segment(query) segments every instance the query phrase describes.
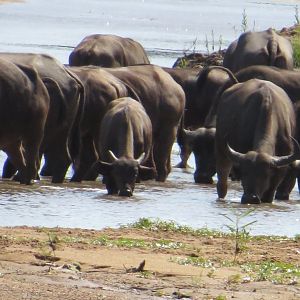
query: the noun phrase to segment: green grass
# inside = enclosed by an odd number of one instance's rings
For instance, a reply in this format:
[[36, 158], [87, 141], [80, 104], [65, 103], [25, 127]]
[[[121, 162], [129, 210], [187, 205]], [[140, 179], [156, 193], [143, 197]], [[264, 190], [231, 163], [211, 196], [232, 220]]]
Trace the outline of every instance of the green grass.
[[[173, 221], [165, 221], [158, 219], [153, 220], [149, 218], [140, 218], [137, 222], [131, 223], [123, 227], [145, 230], [149, 231], [166, 232], [171, 232], [178, 233], [195, 236], [196, 237], [210, 237], [214, 238], [221, 237], [228, 237], [235, 238], [235, 233], [219, 231], [220, 230], [210, 229], [206, 227], [195, 229], [185, 225], [181, 225]], [[300, 234], [296, 235], [292, 238], [285, 236], [277, 236], [269, 235], [271, 236], [263, 235], [253, 236], [247, 233], [247, 239], [251, 240], [272, 241], [278, 241], [299, 240]]]
[[295, 284], [300, 282], [300, 266], [288, 263], [281, 262], [275, 261], [266, 261], [259, 264], [255, 264], [251, 263], [245, 264], [241, 266], [243, 271], [247, 273], [255, 281], [270, 281], [276, 284]]
[[295, 30], [296, 32], [296, 33], [291, 39], [293, 49], [294, 67], [296, 68], [300, 68], [300, 25], [297, 25]]
[[162, 249], [178, 249], [188, 247], [184, 243], [171, 241], [163, 239], [151, 241], [147, 241], [142, 239], [138, 239], [125, 237], [121, 237], [114, 239], [112, 239], [107, 236], [103, 235], [95, 238], [84, 238], [70, 237], [68, 236], [60, 238], [62, 242], [69, 243], [80, 243], [84, 244], [97, 245], [111, 247], [127, 248]]
[[143, 229], [143, 230], [172, 232], [176, 233], [189, 234], [193, 236], [203, 236], [216, 237], [231, 236], [227, 233], [226, 233], [216, 230], [206, 228], [194, 229], [188, 226], [182, 225], [179, 224], [173, 221], [163, 221], [158, 219], [154, 220], [152, 220], [148, 218], [140, 218], [138, 221], [132, 224], [127, 225], [128, 228]]

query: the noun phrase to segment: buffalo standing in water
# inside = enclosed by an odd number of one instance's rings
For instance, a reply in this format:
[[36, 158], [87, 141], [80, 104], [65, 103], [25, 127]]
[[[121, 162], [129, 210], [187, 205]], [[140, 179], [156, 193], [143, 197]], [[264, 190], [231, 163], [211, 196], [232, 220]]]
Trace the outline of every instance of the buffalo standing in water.
[[[155, 177], [155, 171], [152, 153], [152, 124], [142, 105], [138, 102], [131, 98], [128, 97], [124, 98], [120, 98], [111, 102], [101, 124], [100, 135], [96, 145], [100, 158], [92, 167], [91, 171], [94, 172], [94, 170], [103, 175], [103, 181], [106, 185], [108, 194], [113, 194], [117, 193], [121, 196], [132, 196], [137, 179], [151, 179]], [[153, 167], [151, 168], [140, 165], [148, 161]]]
[[238, 166], [244, 191], [241, 201], [243, 203], [251, 203], [272, 202], [277, 188], [286, 175], [287, 166], [300, 157], [300, 150], [298, 144], [291, 138], [295, 131], [295, 115], [291, 101], [283, 89], [268, 81], [253, 79], [242, 83], [238, 83], [227, 89], [220, 98], [217, 111], [216, 134], [216, 167], [218, 180], [217, 189], [219, 198], [225, 198], [227, 191], [227, 180], [233, 164]]

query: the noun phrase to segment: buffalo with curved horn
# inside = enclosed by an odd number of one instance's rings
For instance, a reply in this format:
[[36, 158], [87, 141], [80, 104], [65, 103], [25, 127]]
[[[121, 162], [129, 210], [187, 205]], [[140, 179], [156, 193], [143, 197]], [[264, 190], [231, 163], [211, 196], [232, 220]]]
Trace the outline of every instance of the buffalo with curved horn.
[[[217, 116], [215, 146], [216, 156], [216, 167], [218, 179], [217, 190], [219, 198], [225, 198], [227, 191], [227, 179], [233, 164], [239, 167], [244, 194], [241, 199], [241, 203], [251, 203], [272, 202], [276, 191], [284, 180], [288, 170], [288, 166], [300, 157], [300, 151], [298, 143], [290, 137], [295, 134], [295, 115], [291, 101], [283, 89], [270, 82], [256, 79], [252, 79], [243, 83], [239, 83], [226, 90], [221, 96], [218, 108]], [[284, 193], [289, 196], [290, 189]]]
[[[108, 194], [117, 194], [123, 196], [132, 196], [135, 186], [136, 181], [151, 179], [155, 178], [156, 174], [152, 151], [152, 124], [142, 105], [132, 98], [126, 97], [114, 100], [109, 104], [109, 108], [104, 117], [101, 123], [99, 138], [96, 145], [100, 158], [91, 168], [89, 172], [96, 172], [103, 175], [103, 183], [105, 183]], [[149, 167], [140, 165], [147, 163]]]

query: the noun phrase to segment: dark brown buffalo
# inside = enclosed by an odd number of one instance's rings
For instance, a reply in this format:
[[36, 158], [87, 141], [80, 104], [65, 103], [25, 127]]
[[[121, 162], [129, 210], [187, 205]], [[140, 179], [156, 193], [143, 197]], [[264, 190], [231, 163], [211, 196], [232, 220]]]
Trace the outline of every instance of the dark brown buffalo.
[[294, 162], [300, 155], [299, 145], [293, 146], [292, 137], [295, 130], [295, 115], [291, 101], [283, 89], [268, 81], [253, 79], [242, 83], [237, 83], [223, 93], [220, 99], [217, 112], [215, 147], [216, 151], [216, 167], [218, 179], [217, 190], [219, 198], [225, 198], [227, 191], [227, 181], [232, 165], [237, 165], [239, 169], [244, 193], [241, 199], [241, 203], [249, 203], [272, 202], [277, 188], [284, 178], [288, 165]]
[[0, 147], [7, 155], [19, 172], [19, 181], [24, 184], [30, 184], [32, 179], [36, 178], [39, 167], [39, 150], [44, 134], [44, 129], [49, 108], [49, 95], [42, 81], [34, 68], [20, 65], [18, 68], [15, 64], [0, 58]]
[[[284, 89], [294, 104], [295, 109], [297, 118], [297, 128], [295, 137], [299, 143], [300, 139], [300, 115], [299, 111], [300, 89], [300, 72], [291, 70], [284, 70], [279, 68], [266, 66], [261, 66], [257, 65], [255, 66], [251, 66], [238, 71], [235, 75], [240, 82], [243, 82], [253, 78], [256, 78], [270, 81]], [[297, 175], [297, 169], [294, 168], [294, 164], [289, 167], [289, 175], [285, 181], [283, 185], [278, 188], [276, 194], [276, 199], [288, 199], [288, 194], [289, 193], [285, 192], [291, 188], [289, 187], [294, 185], [296, 175], [298, 178], [298, 182], [299, 190], [300, 192], [300, 174]]]
[[116, 67], [140, 64], [150, 64], [149, 60], [145, 51], [141, 44], [129, 38], [124, 38], [116, 35], [100, 34], [95, 34], [86, 37], [79, 43], [71, 53], [69, 57], [69, 65], [74, 66], [94, 65], [104, 67]]
[[112, 75], [102, 68], [90, 66], [83, 66], [81, 67], [69, 67], [68, 70], [75, 74], [81, 81], [84, 86], [85, 92], [85, 101], [83, 110], [84, 112], [80, 123], [76, 130], [80, 132], [81, 141], [78, 156], [73, 158], [75, 162], [74, 169], [74, 174], [70, 181], [93, 180], [98, 176], [89, 171], [89, 177], [84, 176], [90, 167], [98, 158], [97, 148], [94, 148], [99, 137], [100, 124], [107, 110], [107, 107], [110, 102], [116, 99], [130, 95], [127, 88], [119, 79]]
[[132, 196], [137, 179], [150, 179], [155, 177], [155, 168], [150, 168], [140, 165], [150, 159], [153, 163], [152, 152], [152, 125], [150, 120], [142, 105], [138, 102], [130, 97], [116, 99], [110, 103], [107, 111], [103, 118], [99, 137], [96, 145], [100, 158], [91, 168], [103, 175], [103, 181], [106, 185], [108, 194], [113, 194], [117, 193], [121, 196]]
[[223, 67], [213, 66], [209, 66], [200, 71], [194, 88], [196, 96], [194, 102], [190, 101], [192, 104], [189, 109], [197, 113], [195, 116], [200, 116], [201, 122], [193, 124], [198, 126], [194, 127], [195, 131], [189, 130], [184, 130], [181, 125], [179, 129], [177, 141], [181, 150], [180, 154], [181, 158], [181, 162], [176, 166], [185, 167], [190, 154], [193, 150], [195, 156], [196, 170], [194, 174], [195, 183], [210, 183], [215, 172], [214, 153], [213, 151], [208, 151], [208, 149], [213, 149], [214, 145], [213, 135], [215, 131], [210, 129], [216, 127], [216, 115], [217, 103], [216, 101], [219, 95], [224, 89], [226, 84], [236, 82], [236, 80], [231, 72]]
[[250, 66], [239, 71], [235, 75], [239, 82], [243, 82], [255, 78], [270, 81], [284, 89], [292, 101], [292, 102], [296, 102], [300, 100], [300, 72], [291, 70], [285, 70], [275, 67], [255, 65], [256, 66]]
[[185, 93], [186, 101], [184, 115], [184, 128], [196, 128], [202, 125], [206, 116], [208, 109], [210, 105], [209, 100], [207, 104], [205, 101], [201, 101], [198, 96], [197, 84], [198, 74], [202, 71], [198, 69], [186, 68], [173, 68], [163, 67], [164, 71], [170, 74], [175, 81], [181, 86]]
[[236, 72], [246, 67], [253, 65], [262, 65], [275, 66], [284, 69], [293, 69], [293, 51], [291, 43], [288, 39], [277, 34], [272, 28], [259, 32], [251, 32], [251, 31], [241, 34], [239, 38], [230, 44], [224, 56], [223, 66], [230, 69], [231, 71]]
[[171, 76], [160, 67], [151, 65], [145, 65], [141, 66], [132, 66], [121, 68], [106, 68], [107, 71], [121, 80], [127, 88], [136, 94], [131, 96], [141, 102], [150, 118], [152, 123], [153, 133], [153, 154], [157, 172], [157, 176], [156, 180], [161, 181], [165, 181], [171, 170], [170, 156], [173, 144], [176, 137], [178, 126], [184, 111], [185, 103], [185, 95], [183, 89], [175, 82]]
[[[132, 66], [120, 68], [105, 68], [104, 71], [108, 72], [115, 77], [117, 84], [113, 82], [115, 92], [118, 92], [120, 87], [127, 94], [122, 96], [129, 96], [140, 102], [144, 107], [152, 123], [154, 148], [153, 153], [155, 163], [157, 171], [157, 175], [156, 179], [159, 181], [164, 181], [171, 170], [170, 157], [172, 148], [177, 131], [178, 125], [184, 111], [185, 97], [183, 90], [172, 78], [172, 77], [161, 68], [157, 66], [147, 65], [141, 65], [139, 66]], [[74, 172], [73, 181], [81, 181], [84, 172]], [[106, 97], [112, 86], [109, 82], [107, 87], [103, 87], [102, 96]], [[111, 95], [108, 95], [105, 103], [111, 102]], [[81, 170], [81, 163], [79, 159], [78, 170]], [[106, 80], [102, 77], [99, 72], [99, 80]], [[91, 117], [87, 113], [87, 119]], [[95, 113], [92, 109], [90, 113]], [[91, 122], [89, 126], [94, 126]], [[97, 118], [97, 114], [93, 117]], [[85, 153], [84, 148], [82, 153]]]
[[[68, 142], [73, 124], [80, 121], [80, 109], [82, 108], [84, 99], [83, 92], [83, 88], [80, 82], [59, 62], [50, 56], [42, 54], [12, 53], [0, 53], [0, 57], [17, 64], [21, 64], [34, 67], [44, 83], [48, 91], [50, 99], [50, 106], [46, 124], [44, 137], [41, 146], [41, 154], [47, 155], [46, 163], [51, 162], [51, 164], [44, 166], [41, 175], [53, 175], [52, 182], [57, 183], [63, 182], [67, 170], [71, 162], [70, 152], [75, 151], [68, 147]], [[14, 174], [15, 170], [7, 160], [3, 172], [3, 177], [10, 177]], [[79, 137], [76, 137], [76, 141], [69, 141], [76, 144], [73, 148], [78, 147], [78, 143]]]

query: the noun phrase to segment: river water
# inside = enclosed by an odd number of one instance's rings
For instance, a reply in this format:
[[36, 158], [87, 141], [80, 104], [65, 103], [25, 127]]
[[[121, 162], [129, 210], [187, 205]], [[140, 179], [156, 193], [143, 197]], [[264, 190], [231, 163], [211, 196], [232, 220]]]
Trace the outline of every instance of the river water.
[[[0, 51], [47, 53], [57, 58], [63, 63], [68, 63], [68, 57], [73, 48], [87, 35], [95, 33], [109, 33], [133, 38], [140, 42], [146, 49], [152, 63], [164, 66], [172, 66], [177, 57], [188, 51], [213, 51], [226, 46], [241, 33], [243, 23], [247, 29], [262, 30], [271, 27], [279, 29], [285, 26], [291, 26], [295, 22], [296, 6], [300, 1], [182, 0], [132, 0], [128, 1], [116, 0], [103, 1], [97, 0], [51, 0], [29, 0], [25, 2], [0, 5]], [[180, 224], [196, 228], [203, 227], [226, 230], [226, 225], [232, 225], [223, 214], [235, 219], [235, 214], [246, 212], [252, 207], [240, 205], [241, 188], [239, 183], [231, 183], [226, 202], [216, 201], [217, 195], [215, 185], [198, 185], [193, 182], [193, 169], [184, 170], [173, 168], [166, 182], [160, 183], [154, 181], [138, 184], [133, 197], [129, 199], [106, 195], [105, 187], [98, 182], [75, 184], [66, 182], [60, 185], [53, 185], [45, 178], [31, 186], [23, 186], [10, 181], [0, 181], [0, 226], [13, 226], [17, 225], [74, 227], [100, 229], [106, 227], [115, 227], [134, 222], [143, 217], [175, 221]], [[295, 188], [290, 195], [291, 200], [258, 206], [252, 214], [241, 221], [241, 225], [251, 221], [256, 221], [249, 229], [252, 234], [264, 234], [293, 236], [300, 233], [300, 196]], [[172, 165], [179, 161], [177, 144], [172, 151]], [[3, 151], [0, 155], [0, 166], [6, 157]], [[188, 162], [194, 167], [193, 158]], [[71, 170], [68, 171], [67, 180], [71, 175]]]

